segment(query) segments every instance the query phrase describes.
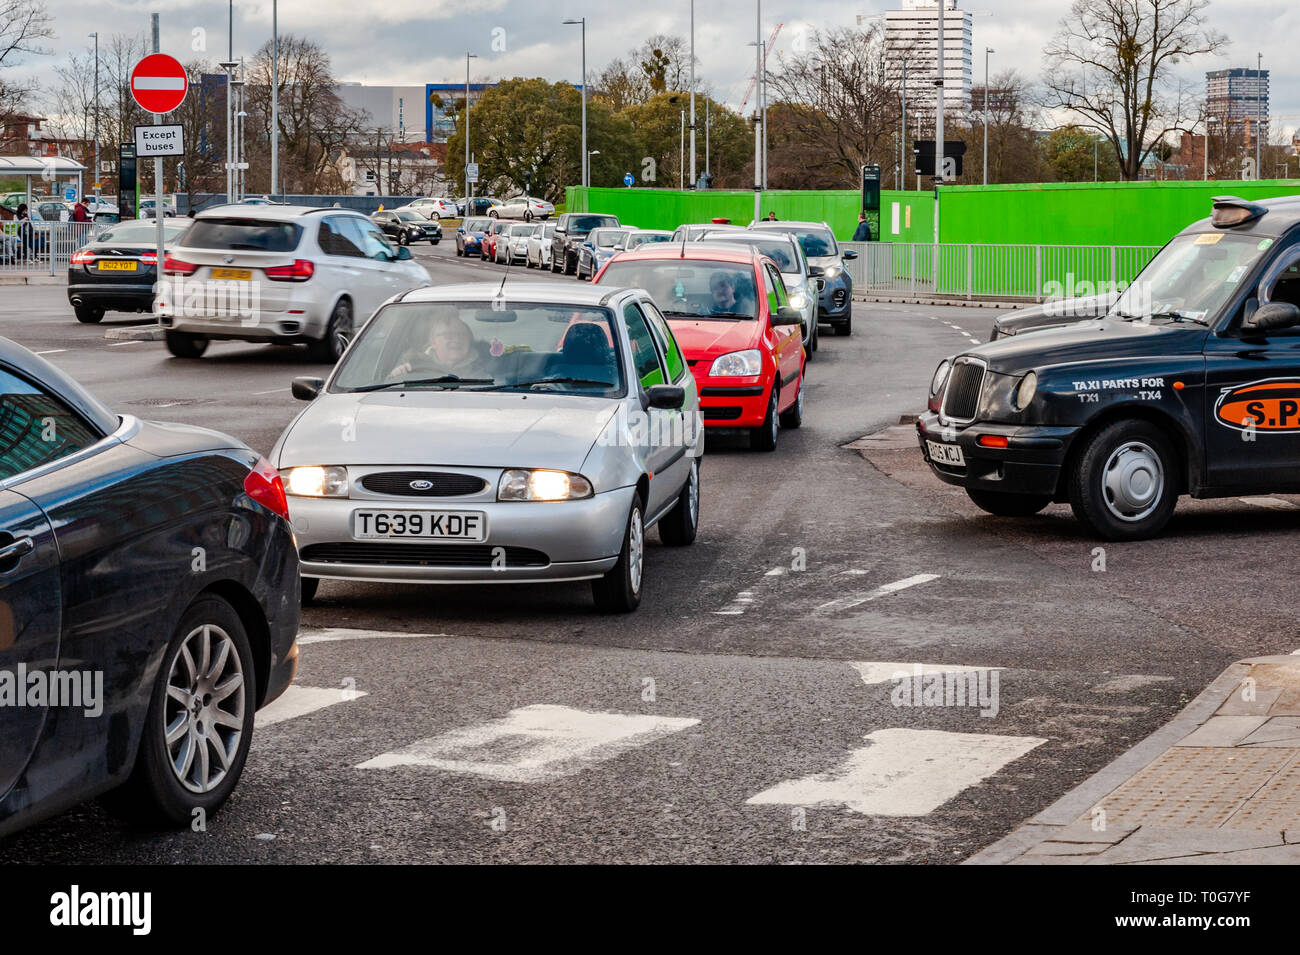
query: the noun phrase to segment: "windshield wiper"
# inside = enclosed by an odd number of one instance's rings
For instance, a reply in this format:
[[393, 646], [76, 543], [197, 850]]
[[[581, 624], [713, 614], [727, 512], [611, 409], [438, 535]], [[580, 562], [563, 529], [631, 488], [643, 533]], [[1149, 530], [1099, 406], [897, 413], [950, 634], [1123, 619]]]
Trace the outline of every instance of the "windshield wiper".
[[480, 384], [491, 385], [495, 383], [495, 379], [487, 378], [462, 378], [453, 374], [435, 377], [376, 383], [349, 389], [353, 392], [370, 392], [395, 388], [413, 387], [427, 385], [457, 386], [467, 384]]
[[666, 316], [677, 316], [705, 320], [717, 319], [722, 320], [753, 320], [754, 316], [746, 314], [733, 312], [710, 312], [696, 313], [665, 309], [661, 312]]
[[1155, 311], [1151, 316], [1152, 319], [1162, 318], [1166, 318], [1176, 322], [1188, 321], [1209, 327], [1210, 322], [1202, 318], [1185, 311], [1176, 309]]
[[538, 385], [559, 384], [607, 388], [615, 387], [613, 382], [578, 377], [558, 376], [498, 385], [491, 389], [482, 390], [504, 390], [518, 388], [531, 388]]

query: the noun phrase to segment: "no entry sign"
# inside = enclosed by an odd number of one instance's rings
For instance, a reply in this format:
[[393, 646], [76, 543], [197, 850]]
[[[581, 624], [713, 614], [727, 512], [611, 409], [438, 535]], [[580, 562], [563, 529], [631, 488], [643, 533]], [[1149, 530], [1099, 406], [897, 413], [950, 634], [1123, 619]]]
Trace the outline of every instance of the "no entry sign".
[[178, 107], [184, 99], [187, 91], [188, 83], [184, 68], [178, 60], [166, 54], [152, 54], [141, 60], [132, 71], [130, 80], [132, 95], [141, 108], [150, 113], [159, 114], [170, 112]]

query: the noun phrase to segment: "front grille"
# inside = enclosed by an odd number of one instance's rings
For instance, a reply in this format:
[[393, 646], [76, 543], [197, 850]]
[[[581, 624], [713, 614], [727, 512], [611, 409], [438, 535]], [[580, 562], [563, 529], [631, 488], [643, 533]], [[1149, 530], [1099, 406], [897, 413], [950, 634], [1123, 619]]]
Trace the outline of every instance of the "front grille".
[[944, 417], [958, 421], [972, 421], [977, 413], [985, 370], [984, 366], [981, 362], [969, 359], [958, 359], [950, 372], [942, 410]]
[[847, 291], [841, 288], [833, 291], [832, 296], [832, 301], [835, 307], [838, 308], [843, 307], [847, 300]]
[[492, 567], [496, 550], [503, 549], [506, 567], [542, 567], [551, 563], [547, 554], [529, 548], [517, 547], [500, 548], [483, 544], [369, 542], [339, 542], [309, 545], [301, 551], [301, 560], [309, 562], [351, 564], [442, 567]]
[[701, 407], [701, 414], [705, 420], [733, 420], [740, 417], [742, 413], [742, 408], [726, 406], [724, 407]]
[[[477, 476], [444, 472], [410, 471], [372, 473], [362, 477], [360, 483], [363, 488], [374, 493], [398, 496], [447, 497], [479, 493], [488, 487], [487, 482]], [[412, 482], [428, 482], [432, 485], [426, 488], [412, 488]]]

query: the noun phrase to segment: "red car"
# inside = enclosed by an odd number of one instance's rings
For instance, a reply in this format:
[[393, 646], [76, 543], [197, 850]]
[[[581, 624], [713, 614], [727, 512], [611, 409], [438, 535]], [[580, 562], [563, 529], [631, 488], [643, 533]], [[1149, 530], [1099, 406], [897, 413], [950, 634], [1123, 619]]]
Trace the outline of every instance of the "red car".
[[495, 219], [490, 226], [486, 229], [479, 244], [481, 261], [495, 261], [497, 241], [502, 231], [510, 223]]
[[614, 256], [595, 277], [594, 284], [646, 289], [662, 311], [696, 378], [705, 427], [717, 430], [748, 430], [753, 449], [771, 451], [776, 447], [780, 428], [799, 428], [803, 415], [805, 355], [802, 342], [800, 312], [789, 305], [787, 293], [776, 264], [750, 246], [679, 242], [649, 244]]

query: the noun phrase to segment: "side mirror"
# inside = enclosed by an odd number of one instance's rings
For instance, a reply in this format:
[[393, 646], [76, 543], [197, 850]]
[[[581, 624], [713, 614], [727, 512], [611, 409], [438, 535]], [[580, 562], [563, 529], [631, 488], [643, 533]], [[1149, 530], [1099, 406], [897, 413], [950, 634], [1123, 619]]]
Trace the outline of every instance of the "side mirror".
[[405, 246], [399, 246], [397, 251], [396, 260], [401, 261], [411, 260], [413, 256], [409, 248]]
[[821, 266], [810, 265], [809, 268], [809, 275], [814, 277], [824, 275], [824, 270]]
[[683, 387], [668, 385], [654, 385], [647, 389], [647, 398], [650, 407], [668, 410], [676, 410], [681, 408], [685, 400], [685, 391]]
[[791, 306], [787, 305], [779, 307], [776, 313], [772, 316], [771, 323], [774, 327], [795, 325], [799, 325], [802, 320], [801, 312]]
[[1300, 324], [1300, 307], [1288, 302], [1271, 302], [1260, 305], [1244, 326], [1247, 330], [1274, 330], [1294, 327]]
[[295, 377], [291, 384], [291, 391], [294, 398], [299, 400], [310, 401], [318, 396], [324, 384], [324, 379], [317, 377]]
[[845, 250], [842, 254], [842, 258], [845, 260], [850, 260], [858, 258], [858, 252], [851, 250]]

